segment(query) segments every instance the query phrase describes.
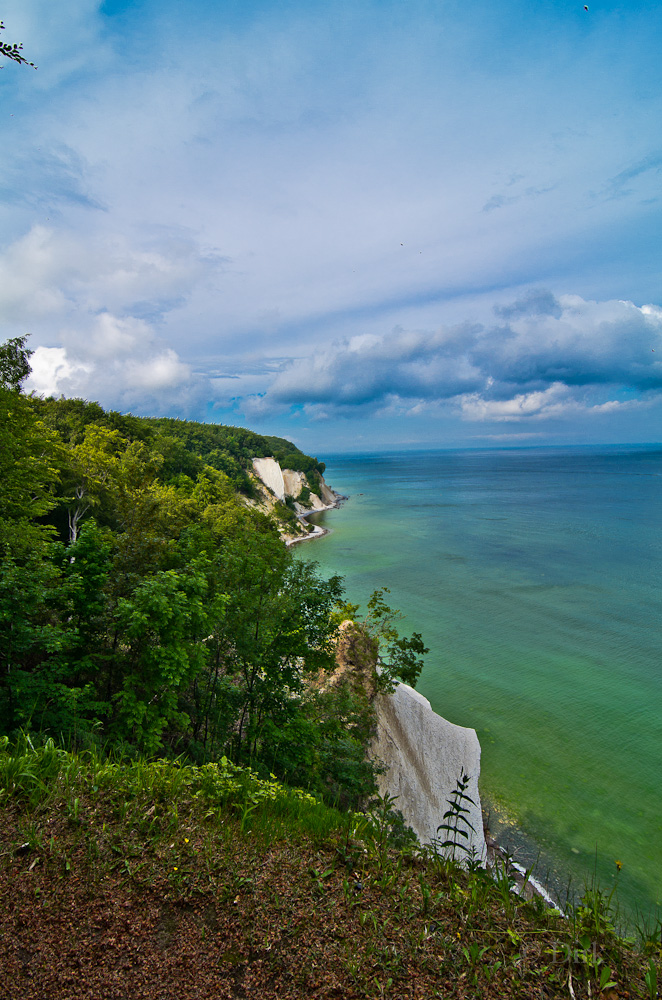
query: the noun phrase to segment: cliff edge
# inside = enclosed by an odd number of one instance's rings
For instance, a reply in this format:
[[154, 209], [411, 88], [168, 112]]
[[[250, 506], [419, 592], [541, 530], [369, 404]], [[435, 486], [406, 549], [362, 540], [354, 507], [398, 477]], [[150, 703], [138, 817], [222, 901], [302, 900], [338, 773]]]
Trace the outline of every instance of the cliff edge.
[[465, 815], [473, 830], [460, 823], [469, 836], [460, 841], [483, 862], [486, 856], [478, 781], [480, 770], [480, 745], [475, 730], [453, 725], [433, 711], [428, 700], [406, 684], [399, 684], [392, 694], [378, 694], [374, 702], [377, 718], [377, 734], [371, 748], [372, 755], [386, 764], [386, 770], [378, 779], [380, 793], [396, 798], [395, 806], [423, 844], [446, 839], [447, 832], [436, 833], [459, 779], [466, 775], [470, 778], [466, 792], [474, 803], [462, 802], [470, 808]]
[[337, 507], [342, 497], [330, 488], [325, 482], [323, 476], [317, 473], [309, 478], [304, 472], [290, 469], [282, 469], [278, 461], [272, 457], [259, 457], [252, 460], [253, 472], [261, 487], [261, 505], [269, 510], [273, 509], [274, 499], [290, 506], [300, 523], [302, 534], [294, 535], [284, 532], [282, 536], [287, 544], [327, 533], [324, 529], [305, 525], [305, 517], [311, 513]]
[[466, 775], [470, 779], [466, 791], [472, 802], [461, 802], [470, 809], [465, 815], [470, 827], [461, 823], [459, 828], [468, 832], [468, 838], [460, 837], [459, 841], [481, 861], [485, 862], [487, 855], [478, 782], [480, 771], [481, 748], [475, 730], [453, 724], [433, 711], [428, 700], [408, 685], [400, 683], [392, 693], [376, 693], [375, 676], [377, 665], [378, 645], [363, 628], [350, 621], [344, 621], [339, 628], [336, 650], [337, 669], [325, 683], [329, 687], [348, 677], [355, 687], [364, 691], [375, 711], [376, 733], [370, 747], [370, 756], [386, 765], [378, 779], [379, 793], [396, 799], [394, 805], [402, 814], [406, 824], [413, 829], [422, 844], [449, 839], [447, 832], [436, 833], [459, 781]]

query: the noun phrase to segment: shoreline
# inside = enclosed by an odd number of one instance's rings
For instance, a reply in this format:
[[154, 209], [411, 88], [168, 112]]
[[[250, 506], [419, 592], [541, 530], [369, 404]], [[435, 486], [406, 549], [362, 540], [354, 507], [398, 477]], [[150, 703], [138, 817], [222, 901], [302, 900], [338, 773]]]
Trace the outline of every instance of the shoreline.
[[548, 905], [553, 906], [564, 916], [569, 900], [574, 894], [571, 890], [570, 873], [556, 862], [550, 849], [542, 846], [526, 831], [518, 823], [498, 801], [487, 792], [481, 792], [483, 823], [488, 853], [488, 866], [494, 868], [499, 860], [506, 862], [513, 871], [515, 883], [514, 891], [524, 893], [528, 892], [542, 897]]
[[[564, 908], [561, 903], [562, 889], [568, 896], [568, 887], [563, 880], [564, 873], [556, 869], [547, 851], [543, 851], [537, 843], [507, 815], [506, 811], [487, 793], [481, 793], [483, 827], [487, 849], [487, 866], [493, 870], [500, 860], [507, 863], [514, 881], [513, 891], [526, 896], [536, 895], [542, 898], [548, 906], [558, 909], [561, 914], [565, 915]], [[339, 508], [349, 497], [333, 492], [337, 500], [332, 504], [296, 515], [304, 523], [311, 515]], [[289, 546], [329, 535], [334, 530], [315, 525], [314, 530], [305, 536], [290, 540], [285, 544]], [[540, 870], [540, 860], [548, 864], [546, 877]]]
[[[346, 501], [349, 497], [338, 493], [334, 490], [332, 490], [335, 500], [332, 504], [302, 512], [296, 515], [299, 521], [303, 523], [312, 515], [325, 512], [330, 510], [339, 509], [342, 502]], [[333, 530], [316, 525], [312, 525], [313, 529], [305, 535], [286, 540], [286, 546], [291, 547], [297, 544], [323, 537]]]

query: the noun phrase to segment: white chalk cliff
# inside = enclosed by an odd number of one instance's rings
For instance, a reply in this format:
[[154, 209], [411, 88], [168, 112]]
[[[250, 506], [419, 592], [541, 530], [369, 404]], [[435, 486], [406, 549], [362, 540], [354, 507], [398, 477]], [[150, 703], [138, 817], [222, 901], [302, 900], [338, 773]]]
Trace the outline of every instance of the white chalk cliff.
[[[277, 500], [284, 502], [288, 497], [294, 500], [294, 509], [300, 518], [311, 512], [325, 510], [338, 505], [339, 496], [325, 483], [323, 477], [319, 476], [319, 482], [314, 481], [312, 486], [304, 472], [288, 469], [282, 469], [278, 461], [272, 457], [254, 458], [252, 462], [255, 475]], [[304, 488], [308, 489], [310, 495], [304, 504], [297, 499]], [[323, 533], [321, 528], [318, 533]]]
[[[460, 836], [459, 841], [483, 861], [487, 857], [478, 787], [480, 767], [480, 745], [475, 731], [452, 724], [435, 713], [426, 699], [408, 685], [400, 684], [391, 695], [378, 694], [375, 700], [377, 719], [377, 735], [371, 749], [373, 756], [383, 761], [388, 768], [378, 779], [380, 794], [396, 797], [395, 806], [423, 844], [449, 837], [446, 831], [437, 832], [459, 778], [466, 774], [470, 780], [466, 793], [473, 800], [473, 804], [463, 801], [470, 811], [464, 814], [474, 830], [459, 824], [469, 835], [467, 840]], [[457, 858], [465, 855], [461, 850]]]
[[256, 474], [260, 479], [274, 494], [282, 502], [285, 498], [285, 483], [283, 473], [279, 464], [272, 456], [265, 458], [253, 458], [253, 467]]

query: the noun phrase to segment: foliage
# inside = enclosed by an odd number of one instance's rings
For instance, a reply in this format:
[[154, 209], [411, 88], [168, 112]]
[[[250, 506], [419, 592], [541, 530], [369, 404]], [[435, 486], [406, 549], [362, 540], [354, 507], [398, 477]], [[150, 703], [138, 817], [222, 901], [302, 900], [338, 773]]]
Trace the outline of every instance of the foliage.
[[30, 372], [29, 359], [31, 353], [25, 346], [25, 338], [13, 338], [0, 346], [0, 538], [6, 541], [23, 533], [35, 534], [34, 522], [55, 506], [54, 489], [58, 480], [61, 451], [57, 437], [35, 416], [28, 399], [20, 393], [20, 386]]
[[286, 789], [271, 776], [262, 777], [225, 759], [196, 768], [177, 758], [148, 761], [95, 751], [69, 753], [52, 740], [39, 743], [24, 734], [13, 744], [0, 739], [0, 908], [9, 931], [1, 937], [0, 956], [6, 980], [16, 996], [71, 995], [72, 982], [78, 995], [132, 995], [138, 960], [148, 967], [151, 994], [173, 995], [173, 975], [178, 995], [229, 996], [248, 983], [254, 995], [299, 998], [334, 995], [370, 1000], [382, 996], [427, 1000], [432, 997], [542, 1000], [621, 996], [655, 998], [660, 969], [660, 952], [648, 956], [610, 930], [594, 938], [541, 902], [508, 892], [509, 906], [504, 905], [503, 887], [482, 868], [468, 868], [404, 837], [396, 848], [393, 841], [393, 800], [383, 799], [367, 814], [339, 814], [305, 790]]
[[27, 336], [17, 338], [12, 338], [0, 345], [0, 387], [16, 392], [20, 391], [22, 384], [30, 373], [31, 369], [29, 361], [32, 352], [26, 348]]
[[[34, 63], [28, 61], [22, 54], [23, 47], [22, 43], [8, 43], [0, 40], [0, 55], [5, 57], [20, 64], [27, 65], [33, 68], [37, 68]], [[0, 31], [5, 30], [5, 24], [0, 20]]]
[[323, 690], [310, 693], [302, 699], [296, 710], [280, 720], [268, 719], [264, 729], [265, 763], [280, 779], [291, 785], [303, 785], [328, 802], [345, 809], [356, 809], [369, 800], [376, 791], [376, 764], [368, 758], [367, 749], [374, 732], [374, 712], [365, 692], [354, 690], [351, 684], [345, 681]]
[[[472, 854], [468, 845], [469, 831], [477, 832], [467, 817], [470, 811], [466, 804], [475, 805], [474, 800], [466, 793], [469, 783], [469, 776], [461, 773], [456, 782], [456, 786], [448, 800], [449, 807], [443, 815], [443, 822], [437, 827], [437, 834], [444, 830], [443, 838], [438, 845], [442, 850], [449, 849], [452, 859], [458, 859], [458, 849], [465, 852], [465, 854]], [[460, 838], [464, 838], [466, 842], [463, 842]]]
[[36, 727], [83, 747], [109, 740], [131, 753], [185, 753], [198, 762], [227, 758], [286, 776], [337, 800], [357, 802], [374, 787], [373, 769], [364, 761], [369, 732], [367, 707], [344, 704], [345, 729], [336, 711], [310, 692], [308, 678], [334, 667], [332, 609], [343, 593], [340, 579], [323, 580], [312, 565], [293, 560], [278, 533], [295, 516], [284, 508], [277, 521], [248, 507], [241, 493], [249, 491], [252, 456], [280, 452], [318, 476], [318, 464], [281, 439], [260, 437], [247, 430], [170, 420], [147, 420], [105, 411], [96, 402], [27, 398], [20, 390], [30, 366], [24, 337], [0, 346], [0, 474], [0, 515], [3, 532], [0, 556], [0, 732], [15, 735], [22, 726]]
[[385, 692], [393, 691], [398, 682], [403, 682], [414, 688], [423, 666], [423, 657], [430, 651], [425, 646], [420, 633], [414, 633], [409, 637], [401, 637], [395, 624], [403, 620], [404, 616], [399, 610], [390, 608], [383, 596], [391, 591], [385, 586], [374, 591], [367, 603], [367, 613], [362, 617], [360, 613], [360, 605], [347, 602], [339, 605], [335, 612], [335, 621], [351, 620], [359, 622], [364, 631], [377, 642], [379, 661], [379, 670], [377, 676], [378, 689]]

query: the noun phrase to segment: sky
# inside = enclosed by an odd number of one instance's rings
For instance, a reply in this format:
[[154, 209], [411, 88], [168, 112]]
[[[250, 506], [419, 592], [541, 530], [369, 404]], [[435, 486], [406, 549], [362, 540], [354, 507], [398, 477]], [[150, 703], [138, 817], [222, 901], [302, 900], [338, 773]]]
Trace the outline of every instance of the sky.
[[97, 400], [105, 407], [147, 416], [164, 415], [238, 425], [288, 438], [310, 453], [444, 447], [489, 447], [662, 441], [662, 8], [656, 0], [633, 2], [554, 0], [464, 0], [186, 0], [0, 0], [4, 41], [20, 42], [36, 70], [4, 60], [0, 75], [0, 339], [28, 334], [33, 366], [29, 391]]

